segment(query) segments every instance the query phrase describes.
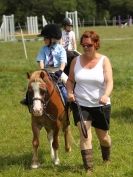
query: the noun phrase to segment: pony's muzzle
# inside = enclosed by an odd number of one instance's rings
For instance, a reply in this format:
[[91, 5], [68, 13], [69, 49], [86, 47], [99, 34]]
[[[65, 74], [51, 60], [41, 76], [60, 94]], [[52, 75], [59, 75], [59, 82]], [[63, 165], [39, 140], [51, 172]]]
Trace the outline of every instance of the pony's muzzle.
[[33, 115], [39, 117], [37, 116], [42, 116], [43, 114], [43, 104], [39, 101], [41, 100], [36, 100], [35, 102], [34, 100], [33, 108], [31, 109], [33, 109], [32, 113]]
[[39, 117], [43, 115], [43, 110], [41, 109], [39, 110], [33, 110], [32, 114], [37, 117]]

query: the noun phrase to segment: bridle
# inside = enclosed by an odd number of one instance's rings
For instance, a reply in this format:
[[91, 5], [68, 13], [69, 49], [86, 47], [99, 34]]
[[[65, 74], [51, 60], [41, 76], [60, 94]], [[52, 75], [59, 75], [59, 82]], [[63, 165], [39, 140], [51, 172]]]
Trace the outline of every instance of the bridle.
[[[51, 92], [52, 93], [48, 94], [48, 89], [45, 90], [45, 98], [43, 98], [33, 97], [31, 101], [33, 102], [31, 104], [28, 104], [29, 112], [32, 113], [33, 107], [33, 103], [34, 101], [38, 100], [41, 101], [41, 102], [43, 106], [43, 115], [44, 115], [53, 121], [57, 120], [56, 119], [52, 114], [47, 113], [47, 107], [55, 90], [56, 85], [57, 84], [53, 83], [53, 87]], [[30, 96], [27, 97], [29, 97], [28, 100], [30, 99]], [[45, 101], [46, 96], [47, 98]], [[50, 74], [49, 76], [51, 77]]]

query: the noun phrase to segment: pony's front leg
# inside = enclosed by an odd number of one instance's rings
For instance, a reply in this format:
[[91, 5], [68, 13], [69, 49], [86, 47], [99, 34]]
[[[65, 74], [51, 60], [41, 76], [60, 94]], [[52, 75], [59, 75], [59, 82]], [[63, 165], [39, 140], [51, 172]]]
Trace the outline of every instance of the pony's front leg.
[[53, 141], [52, 146], [54, 150], [54, 161], [53, 161], [55, 165], [59, 165], [60, 163], [60, 161], [58, 156], [58, 152], [59, 142], [58, 144], [59, 140], [58, 141], [59, 136], [58, 138], [59, 130], [57, 127], [53, 134]]
[[33, 154], [31, 168], [35, 168], [33, 169], [39, 168], [40, 164], [38, 158], [38, 152], [39, 140], [39, 136], [40, 130], [38, 126], [36, 126], [38, 125], [33, 122], [32, 123], [32, 127], [33, 135], [33, 139], [32, 143], [33, 147]]

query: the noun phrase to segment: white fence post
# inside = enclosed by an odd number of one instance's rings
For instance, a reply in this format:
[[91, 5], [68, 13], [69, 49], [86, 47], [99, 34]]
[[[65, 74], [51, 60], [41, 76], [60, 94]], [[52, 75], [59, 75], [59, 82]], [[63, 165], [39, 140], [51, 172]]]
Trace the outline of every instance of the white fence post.
[[29, 16], [31, 17], [27, 17], [27, 24], [28, 34], [38, 34], [39, 33], [38, 30], [38, 20], [37, 16], [33, 17], [35, 16]]
[[47, 26], [47, 22], [43, 14], [42, 19], [43, 28], [46, 24]]
[[0, 28], [0, 39], [5, 40], [3, 41], [8, 41], [13, 40], [11, 41], [15, 40], [15, 30], [14, 19], [14, 15], [10, 15], [10, 16], [3, 15], [3, 20], [2, 24]]

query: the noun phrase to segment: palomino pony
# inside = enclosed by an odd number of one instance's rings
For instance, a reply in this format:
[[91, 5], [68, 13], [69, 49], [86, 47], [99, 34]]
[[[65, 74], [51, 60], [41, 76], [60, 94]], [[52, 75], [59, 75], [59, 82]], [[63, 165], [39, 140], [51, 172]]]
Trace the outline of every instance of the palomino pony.
[[50, 143], [50, 149], [52, 161], [53, 161], [55, 165], [58, 165], [60, 161], [58, 155], [58, 149], [59, 145], [58, 141], [59, 131], [61, 127], [64, 133], [65, 143], [65, 149], [68, 153], [71, 149], [70, 142], [70, 137], [71, 133], [70, 132], [69, 113], [68, 108], [65, 107], [60, 96], [56, 83], [52, 80], [51, 76], [44, 70], [40, 70], [42, 71], [36, 71], [31, 74], [31, 75], [27, 74], [29, 81], [28, 86], [28, 90], [27, 94], [28, 98], [28, 105], [30, 113], [31, 113], [32, 121], [33, 141], [32, 140], [33, 148], [33, 155], [31, 167], [34, 168], [38, 168], [40, 165], [38, 158], [39, 135], [39, 132], [43, 126], [46, 130], [48, 139]]

